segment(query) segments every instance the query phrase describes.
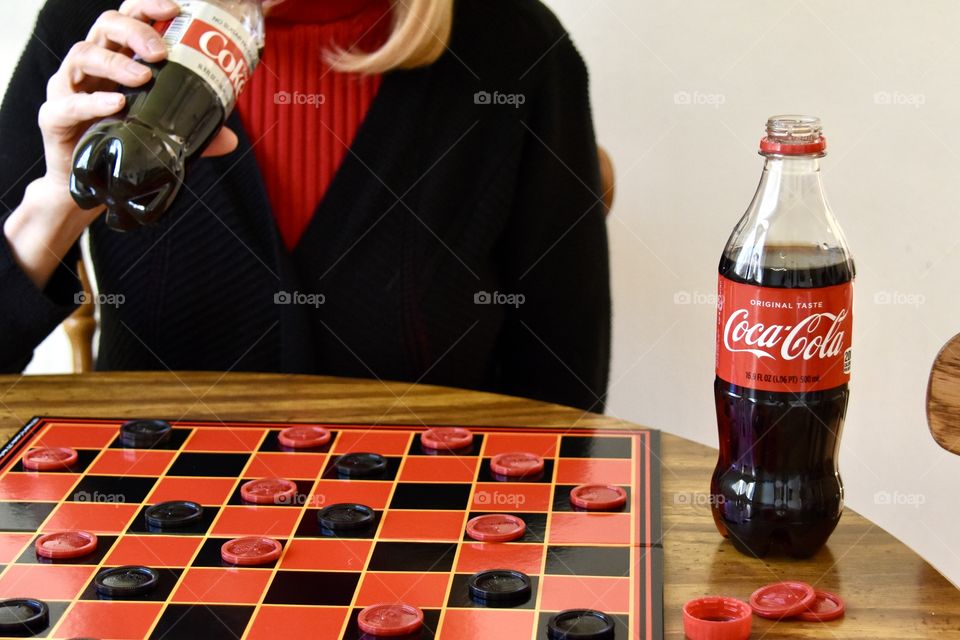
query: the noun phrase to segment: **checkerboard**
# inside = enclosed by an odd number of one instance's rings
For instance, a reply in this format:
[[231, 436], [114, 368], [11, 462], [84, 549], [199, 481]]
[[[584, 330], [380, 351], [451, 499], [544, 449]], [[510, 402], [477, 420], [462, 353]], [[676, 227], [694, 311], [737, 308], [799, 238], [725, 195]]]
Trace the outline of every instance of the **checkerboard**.
[[[345, 424], [323, 424], [334, 437], [319, 449], [290, 451], [280, 446], [277, 436], [289, 423], [175, 421], [170, 440], [154, 449], [124, 449], [118, 437], [121, 420], [36, 417], [0, 451], [0, 598], [32, 597], [50, 605], [50, 625], [42, 637], [153, 638], [267, 638], [358, 639], [357, 612], [372, 603], [404, 601], [422, 608], [426, 622], [416, 638], [523, 640], [546, 638], [546, 622], [555, 612], [572, 608], [597, 608], [616, 620], [616, 638], [662, 638], [662, 557], [659, 498], [658, 431], [643, 430], [468, 427], [476, 435], [471, 448], [456, 455], [432, 455], [419, 443], [423, 426]], [[466, 582], [472, 573], [493, 568], [515, 569], [530, 575], [533, 589], [529, 602], [510, 607], [485, 607], [470, 599]], [[103, 568], [130, 564], [150, 566], [161, 574], [157, 589], [135, 600], [98, 599], [92, 578]], [[38, 533], [80, 528], [99, 535], [96, 553], [76, 560], [40, 560], [33, 549]], [[262, 567], [232, 567], [221, 561], [220, 548], [226, 540], [247, 535], [265, 535], [281, 541], [284, 551], [278, 561]], [[148, 531], [143, 512], [149, 505], [168, 500], [190, 500], [204, 505], [200, 524], [175, 533]], [[510, 543], [476, 542], [465, 535], [466, 520], [484, 513], [510, 513], [525, 520], [525, 537]], [[318, 526], [317, 513], [323, 506], [343, 502], [367, 504], [377, 512], [374, 528], [334, 535]], [[621, 485], [628, 493], [627, 505], [617, 513], [577, 512], [568, 499], [573, 486], [593, 482]], [[545, 457], [542, 479], [501, 482], [489, 472], [490, 457], [509, 451], [529, 451]], [[279, 476], [297, 483], [298, 497], [289, 505], [245, 505], [238, 488], [245, 480]], [[339, 479], [333, 464], [339, 454], [373, 451], [387, 457], [387, 472], [377, 479]], [[21, 456], [34, 447], [73, 447], [80, 456], [72, 468], [54, 471], [25, 471]]]

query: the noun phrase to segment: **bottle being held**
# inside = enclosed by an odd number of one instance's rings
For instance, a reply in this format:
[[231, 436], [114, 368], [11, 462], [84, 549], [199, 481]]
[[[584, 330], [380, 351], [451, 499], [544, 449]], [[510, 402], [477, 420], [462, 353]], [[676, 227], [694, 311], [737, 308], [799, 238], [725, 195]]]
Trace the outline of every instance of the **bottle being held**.
[[84, 210], [107, 205], [106, 224], [116, 230], [131, 230], [156, 221], [172, 203], [182, 185], [186, 165], [200, 154], [224, 124], [260, 59], [264, 44], [264, 22], [261, 0], [180, 0], [181, 14], [172, 20], [155, 24], [168, 49], [167, 59], [157, 64], [144, 63], [151, 67], [153, 79], [142, 87], [124, 90], [127, 105], [121, 113], [95, 123], [82, 138], [75, 150], [69, 187], [72, 197]]
[[759, 145], [766, 162], [756, 195], [728, 241], [719, 264], [715, 397], [720, 453], [711, 484], [713, 518], [718, 528], [743, 553], [764, 557], [774, 544], [793, 557], [809, 557], [824, 545], [839, 520], [843, 506], [843, 489], [837, 466], [838, 448], [847, 405], [851, 362], [852, 284], [856, 272], [844, 236], [824, 196], [819, 164], [827, 149], [818, 118], [806, 116], [774, 116], [767, 121], [767, 133]]

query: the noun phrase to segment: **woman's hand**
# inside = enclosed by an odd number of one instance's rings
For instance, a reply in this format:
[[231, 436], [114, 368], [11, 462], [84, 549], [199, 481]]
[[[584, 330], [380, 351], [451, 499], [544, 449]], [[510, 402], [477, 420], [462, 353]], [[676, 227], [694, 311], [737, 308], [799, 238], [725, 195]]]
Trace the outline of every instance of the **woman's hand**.
[[[151, 79], [151, 69], [133, 59], [134, 54], [146, 62], [158, 62], [166, 58], [167, 52], [161, 37], [147, 21], [173, 19], [179, 12], [179, 7], [170, 0], [126, 0], [119, 9], [105, 12], [96, 21], [85, 40], [74, 45], [47, 84], [47, 100], [39, 109], [38, 122], [42, 134], [47, 173], [28, 185], [21, 203], [6, 220], [3, 229], [18, 264], [37, 286], [42, 289], [61, 261], [82, 233], [102, 212], [102, 207], [87, 211], [80, 209], [73, 200], [68, 189], [73, 152], [79, 140], [94, 121], [121, 112], [125, 103], [125, 96], [117, 91], [118, 86], [139, 87]], [[231, 152], [237, 145], [237, 136], [225, 127], [208, 147], [205, 155], [220, 155]]]
[[[158, 62], [166, 58], [167, 52], [161, 37], [147, 21], [172, 19], [180, 10], [171, 0], [126, 0], [118, 10], [105, 12], [96, 21], [85, 40], [74, 45], [64, 59], [60, 69], [50, 78], [47, 88], [47, 100], [40, 108], [39, 123], [43, 137], [47, 167], [47, 176], [52, 184], [60, 185], [66, 198], [73, 152], [80, 138], [95, 120], [118, 113], [124, 106], [124, 95], [116, 91], [118, 85], [137, 88], [151, 79], [150, 68], [132, 58], [134, 53], [146, 62]], [[207, 155], [222, 155], [236, 147], [236, 135], [224, 129], [211, 144]]]

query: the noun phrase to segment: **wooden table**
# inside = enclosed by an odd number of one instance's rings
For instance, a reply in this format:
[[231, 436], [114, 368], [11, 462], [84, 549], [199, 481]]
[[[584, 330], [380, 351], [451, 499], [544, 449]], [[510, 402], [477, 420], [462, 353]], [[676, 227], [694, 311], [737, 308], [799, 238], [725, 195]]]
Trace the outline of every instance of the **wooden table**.
[[[664, 518], [666, 638], [683, 638], [681, 608], [687, 599], [706, 594], [722, 594], [745, 598], [758, 586], [781, 578], [800, 579], [843, 595], [849, 607], [845, 619], [827, 624], [772, 623], [755, 617], [754, 638], [939, 638], [960, 638], [960, 592], [908, 547], [848, 508], [827, 547], [810, 561], [749, 559], [736, 551], [716, 532], [704, 497], [717, 453], [706, 447], [664, 433], [662, 465]], [[196, 373], [119, 373], [38, 377], [0, 376], [0, 438], [6, 439], [33, 415], [92, 417], [178, 417], [218, 420], [247, 419], [483, 425], [612, 426], [628, 424], [618, 419], [532, 401], [430, 386], [302, 376]]]

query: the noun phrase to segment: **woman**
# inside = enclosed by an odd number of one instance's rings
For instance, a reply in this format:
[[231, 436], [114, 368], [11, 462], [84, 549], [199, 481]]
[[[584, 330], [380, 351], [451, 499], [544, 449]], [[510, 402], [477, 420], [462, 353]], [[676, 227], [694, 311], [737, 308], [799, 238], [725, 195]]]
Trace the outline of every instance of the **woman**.
[[73, 148], [90, 123], [124, 108], [116, 85], [139, 86], [149, 81], [149, 71], [130, 56], [156, 63], [167, 55], [149, 22], [170, 19], [178, 10], [169, 0], [128, 0], [118, 7], [117, 0], [47, 0], [0, 109], [0, 197], [6, 213], [0, 245], [0, 369], [17, 372], [27, 364], [36, 345], [74, 309], [80, 287], [73, 268], [79, 255], [78, 239], [86, 228], [100, 292], [123, 304], [101, 305], [101, 335], [97, 366], [101, 370], [189, 369], [297, 372], [419, 381], [493, 391], [602, 410], [607, 381], [610, 314], [607, 249], [585, 67], [561, 25], [537, 0], [292, 0], [269, 2], [265, 59], [221, 134], [190, 170], [179, 198], [159, 223], [125, 235], [106, 228], [100, 211], [81, 211], [70, 198], [67, 187]]

